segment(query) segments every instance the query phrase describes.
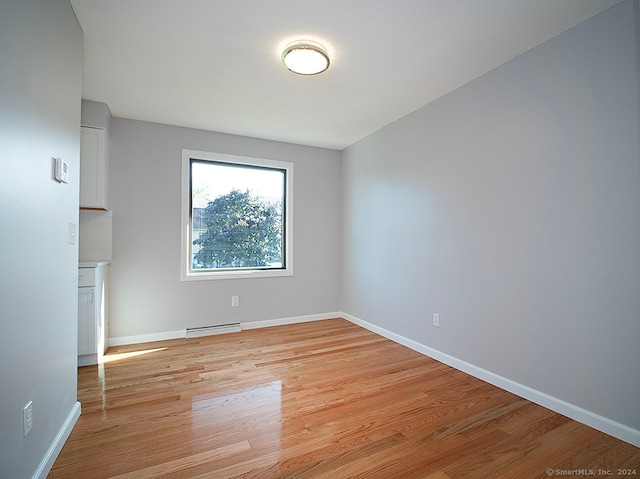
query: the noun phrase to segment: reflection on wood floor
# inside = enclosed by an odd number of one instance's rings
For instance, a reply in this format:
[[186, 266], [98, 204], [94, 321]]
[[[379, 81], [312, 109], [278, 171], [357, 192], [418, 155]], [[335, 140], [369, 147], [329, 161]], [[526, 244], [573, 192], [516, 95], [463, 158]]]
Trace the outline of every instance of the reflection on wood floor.
[[577, 469], [609, 470], [615, 476], [619, 469], [636, 469], [640, 478], [640, 449], [606, 435], [422, 355], [341, 319], [335, 319], [200, 338], [172, 340], [110, 349], [103, 365], [79, 368], [79, 397], [83, 413], [52, 469], [49, 479], [154, 478], [385, 478], [457, 479], [462, 478], [542, 478]]

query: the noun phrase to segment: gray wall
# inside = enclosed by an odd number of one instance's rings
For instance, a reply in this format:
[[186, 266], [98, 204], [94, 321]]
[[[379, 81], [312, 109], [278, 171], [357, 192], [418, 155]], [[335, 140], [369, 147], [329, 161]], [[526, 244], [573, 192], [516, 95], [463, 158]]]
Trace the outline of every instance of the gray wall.
[[[0, 181], [0, 230], [2, 237], [0, 252], [0, 310], [2, 330], [0, 340], [0, 478], [26, 478], [34, 475], [64, 424], [76, 406], [77, 392], [77, 244], [67, 244], [68, 223], [78, 224], [78, 184], [82, 69], [82, 33], [68, 0], [1, 1], [0, 8], [0, 160], [4, 168]], [[67, 186], [53, 181], [51, 157], [63, 157], [71, 167], [71, 180]], [[22, 406], [33, 400], [34, 426], [28, 437], [23, 437]]]
[[[130, 120], [114, 118], [112, 122], [110, 207], [113, 212], [113, 260], [110, 273], [110, 337], [115, 338], [183, 330], [187, 328], [229, 321], [260, 321], [329, 313], [340, 311], [340, 287], [341, 237], [340, 233], [341, 175], [340, 152]], [[183, 148], [294, 162], [294, 277], [180, 282], [181, 152]], [[231, 295], [240, 295], [240, 307], [231, 308]]]
[[[371, 135], [343, 152], [343, 311], [355, 317], [516, 382], [636, 429], [640, 429], [640, 152], [638, 3], [634, 0], [617, 6], [511, 61], [450, 94]], [[434, 311], [440, 314], [441, 328], [431, 326]]]

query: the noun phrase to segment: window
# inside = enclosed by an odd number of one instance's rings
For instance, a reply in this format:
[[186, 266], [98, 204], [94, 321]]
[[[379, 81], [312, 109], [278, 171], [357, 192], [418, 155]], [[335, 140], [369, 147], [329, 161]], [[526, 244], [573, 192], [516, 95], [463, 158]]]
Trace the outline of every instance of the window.
[[222, 279], [256, 277], [289, 276], [293, 274], [291, 251], [292, 228], [291, 223], [293, 180], [293, 163], [197, 151], [184, 149], [182, 155], [182, 245], [181, 280]]

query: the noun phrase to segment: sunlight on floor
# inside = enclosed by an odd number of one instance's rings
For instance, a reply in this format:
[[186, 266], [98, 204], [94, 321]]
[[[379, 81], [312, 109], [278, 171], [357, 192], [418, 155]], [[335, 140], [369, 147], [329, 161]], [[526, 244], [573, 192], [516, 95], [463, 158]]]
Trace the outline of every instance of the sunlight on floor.
[[159, 348], [128, 352], [124, 353], [120, 353], [108, 354], [103, 357], [101, 362], [106, 363], [120, 360], [138, 356], [155, 352], [166, 350], [168, 348], [164, 347], [163, 348]]

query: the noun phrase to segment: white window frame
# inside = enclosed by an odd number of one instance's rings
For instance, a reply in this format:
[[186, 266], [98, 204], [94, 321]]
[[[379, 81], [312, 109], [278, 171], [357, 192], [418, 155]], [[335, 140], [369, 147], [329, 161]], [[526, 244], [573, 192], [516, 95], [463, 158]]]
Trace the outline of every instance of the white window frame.
[[[181, 213], [181, 281], [216, 280], [258, 278], [293, 276], [293, 168], [293, 163], [275, 160], [257, 158], [187, 149], [182, 149], [182, 190]], [[191, 209], [191, 189], [190, 164], [192, 159], [246, 166], [254, 166], [280, 169], [285, 171], [285, 200], [283, 205], [284, 221], [284, 249], [283, 253], [284, 267], [276, 269], [247, 269], [214, 271], [210, 270], [196, 272], [191, 270], [191, 251], [190, 247], [191, 235], [190, 223]]]

